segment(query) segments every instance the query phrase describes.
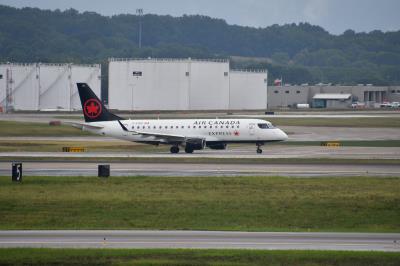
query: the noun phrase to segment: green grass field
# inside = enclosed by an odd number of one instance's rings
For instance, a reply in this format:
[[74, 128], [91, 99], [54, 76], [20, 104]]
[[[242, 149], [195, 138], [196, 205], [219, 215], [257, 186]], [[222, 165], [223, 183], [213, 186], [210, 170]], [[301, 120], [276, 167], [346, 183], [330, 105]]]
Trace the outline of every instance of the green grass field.
[[[380, 140], [358, 141], [348, 140], [346, 141], [337, 141], [344, 147], [400, 147], [400, 140]], [[321, 141], [284, 141], [286, 142], [272, 143], [268, 145], [287, 145], [308, 146], [321, 146]], [[1, 146], [1, 141], [0, 144]]]
[[59, 136], [61, 137], [66, 136], [86, 136], [90, 135], [90, 133], [82, 131], [71, 126], [62, 125], [60, 126], [50, 126], [45, 123], [32, 123], [24, 122], [4, 121], [0, 121], [0, 137], [20, 137], [29, 136], [36, 137]]
[[383, 265], [394, 266], [400, 264], [400, 253], [368, 252], [315, 251], [269, 251], [235, 250], [130, 250], [124, 249], [120, 250], [102, 249], [0, 249], [0, 264], [3, 265], [234, 265], [238, 266], [243, 265], [308, 265], [317, 266], [321, 265], [330, 266], [342, 265], [346, 266]]
[[396, 128], [400, 127], [400, 119], [397, 117], [389, 117], [369, 118], [365, 117], [357, 118], [308, 118], [304, 117], [294, 118], [275, 118], [272, 116], [265, 119], [269, 121], [278, 126], [310, 126], [341, 127], [362, 127], [381, 128], [383, 127]]
[[94, 177], [25, 177], [22, 184], [11, 183], [10, 177], [0, 177], [0, 229], [179, 229], [212, 230], [269, 231], [321, 231], [400, 232], [400, 178], [295, 178], [273, 177], [112, 177], [106, 180]]
[[42, 140], [0, 140], [0, 152], [61, 152], [63, 147], [83, 147], [88, 152], [116, 152], [143, 151], [152, 152], [169, 151], [169, 146], [164, 145], [162, 146], [157, 146], [141, 144], [131, 142], [127, 141], [86, 141]]

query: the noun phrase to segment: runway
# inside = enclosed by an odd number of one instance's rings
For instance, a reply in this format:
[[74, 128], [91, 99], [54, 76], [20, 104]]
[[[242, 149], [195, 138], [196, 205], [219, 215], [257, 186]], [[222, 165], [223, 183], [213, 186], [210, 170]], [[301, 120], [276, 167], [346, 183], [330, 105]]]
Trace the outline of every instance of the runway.
[[[368, 164], [354, 165], [306, 164], [220, 164], [204, 163], [200, 164], [190, 163], [110, 163], [111, 176], [217, 176], [278, 176], [301, 177], [326, 176], [331, 177], [354, 176], [366, 176], [391, 177], [400, 176], [400, 165], [380, 165]], [[98, 163], [76, 162], [23, 162], [23, 174], [26, 176], [97, 176], [97, 170]], [[11, 162], [0, 162], [0, 176], [11, 176]]]
[[118, 231], [89, 230], [69, 231], [60, 231], [44, 230], [42, 231], [0, 231], [0, 248], [17, 247], [54, 248], [189, 248], [212, 249], [252, 249], [275, 250], [283, 249], [310, 250], [366, 250], [400, 252], [400, 234], [353, 233], [292, 233], [258, 232], [233, 232], [211, 231]]
[[72, 153], [58, 152], [29, 152], [25, 151], [17, 152], [0, 152], [0, 158], [36, 157], [53, 158], [61, 157], [76, 158], [143, 158], [175, 158], [222, 158], [247, 159], [270, 158], [326, 158], [349, 159], [400, 159], [400, 151], [399, 147], [334, 147], [312, 146], [273, 145], [267, 145], [263, 146], [263, 154], [257, 154], [255, 145], [231, 145], [225, 150], [213, 150], [207, 149], [201, 150], [197, 150], [192, 154], [188, 154], [181, 152], [178, 154], [172, 154], [164, 148], [157, 150], [157, 146], [152, 152], [147, 151], [133, 150], [129, 151], [103, 152], [102, 151], [96, 152]]

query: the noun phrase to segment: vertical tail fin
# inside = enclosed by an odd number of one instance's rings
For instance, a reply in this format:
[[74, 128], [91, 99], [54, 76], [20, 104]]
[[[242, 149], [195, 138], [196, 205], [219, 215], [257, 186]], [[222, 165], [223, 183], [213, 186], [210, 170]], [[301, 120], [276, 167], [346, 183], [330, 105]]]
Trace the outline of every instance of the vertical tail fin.
[[85, 122], [113, 121], [116, 120], [125, 120], [117, 116], [108, 111], [105, 107], [101, 101], [86, 83], [77, 83], [78, 90], [82, 106], [83, 114], [84, 114]]

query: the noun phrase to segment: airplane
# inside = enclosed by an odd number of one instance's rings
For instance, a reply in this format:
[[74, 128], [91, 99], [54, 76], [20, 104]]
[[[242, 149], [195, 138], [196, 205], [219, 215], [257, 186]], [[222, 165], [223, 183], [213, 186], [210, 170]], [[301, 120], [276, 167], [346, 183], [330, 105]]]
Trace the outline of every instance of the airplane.
[[171, 145], [170, 152], [175, 154], [179, 152], [181, 146], [186, 153], [193, 153], [194, 150], [201, 150], [207, 147], [211, 149], [220, 150], [226, 149], [227, 144], [234, 143], [252, 143], [256, 144], [258, 154], [262, 153], [261, 146], [269, 142], [285, 141], [289, 138], [282, 130], [274, 126], [268, 121], [257, 119], [171, 119], [127, 120], [116, 115], [110, 112], [86, 83], [77, 83], [78, 90], [86, 123], [73, 123], [73, 126], [92, 133], [128, 141], [156, 145], [162, 144]]

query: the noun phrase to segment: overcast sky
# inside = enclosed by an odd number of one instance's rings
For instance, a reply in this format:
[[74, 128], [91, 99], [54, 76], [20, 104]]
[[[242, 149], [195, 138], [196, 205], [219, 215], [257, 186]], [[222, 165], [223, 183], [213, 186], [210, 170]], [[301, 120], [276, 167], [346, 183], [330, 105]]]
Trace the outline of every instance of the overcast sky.
[[230, 24], [259, 27], [264, 27], [274, 24], [279, 24], [305, 22], [321, 26], [333, 34], [340, 34], [347, 29], [352, 29], [358, 32], [364, 31], [368, 32], [377, 29], [384, 31], [400, 30], [400, 0], [89, 0], [0, 0], [0, 4], [18, 7], [30, 6], [45, 9], [59, 9], [63, 10], [71, 7], [80, 11], [94, 11], [104, 15], [111, 15], [125, 13], [134, 14], [137, 8], [143, 8], [144, 13], [178, 16], [185, 14], [199, 14], [224, 19]]

